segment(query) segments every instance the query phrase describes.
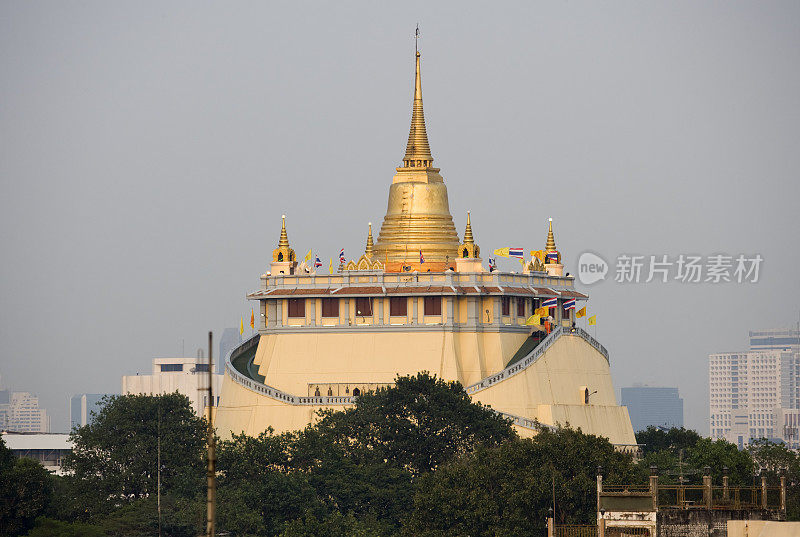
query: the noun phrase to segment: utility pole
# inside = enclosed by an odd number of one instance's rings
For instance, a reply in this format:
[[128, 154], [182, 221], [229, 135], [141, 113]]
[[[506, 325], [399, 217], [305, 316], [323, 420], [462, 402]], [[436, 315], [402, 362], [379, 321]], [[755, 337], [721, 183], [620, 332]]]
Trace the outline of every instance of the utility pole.
[[161, 396], [159, 395], [158, 411], [157, 428], [158, 428], [157, 435], [157, 501], [158, 523], [158, 536], [162, 537], [162, 522], [161, 499], [161, 453]]
[[214, 405], [213, 392], [213, 362], [212, 355], [213, 351], [212, 332], [208, 332], [208, 346], [209, 350], [208, 355], [208, 419], [207, 442], [208, 455], [207, 478], [207, 514], [206, 537], [215, 537], [216, 512], [216, 492], [215, 469], [216, 462], [215, 443], [215, 433], [213, 425], [213, 409]]

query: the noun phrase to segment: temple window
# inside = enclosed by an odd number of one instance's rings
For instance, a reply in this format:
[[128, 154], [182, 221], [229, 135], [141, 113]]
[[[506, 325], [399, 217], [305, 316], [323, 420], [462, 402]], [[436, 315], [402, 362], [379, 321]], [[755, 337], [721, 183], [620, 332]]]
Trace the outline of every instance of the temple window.
[[328, 317], [339, 318], [339, 298], [321, 298], [322, 306], [322, 317]]
[[407, 316], [407, 297], [390, 297], [390, 316]]
[[354, 388], [353, 393], [352, 392], [353, 397], [359, 397], [361, 392], [359, 388]]
[[468, 256], [468, 249], [466, 248], [464, 248], [462, 256], [463, 258], [467, 258]]
[[510, 297], [501, 297], [501, 311], [503, 316], [509, 316], [510, 314], [510, 301], [511, 301]]
[[289, 298], [288, 301], [288, 318], [305, 318], [305, 299], [299, 298]]
[[439, 296], [426, 296], [424, 299], [424, 315], [428, 316], [440, 316], [441, 314], [442, 298]]
[[355, 304], [357, 316], [372, 316], [372, 307], [371, 298], [367, 297], [358, 297]]
[[522, 297], [518, 297], [516, 298], [517, 306], [517, 316], [524, 317], [525, 315], [525, 299]]

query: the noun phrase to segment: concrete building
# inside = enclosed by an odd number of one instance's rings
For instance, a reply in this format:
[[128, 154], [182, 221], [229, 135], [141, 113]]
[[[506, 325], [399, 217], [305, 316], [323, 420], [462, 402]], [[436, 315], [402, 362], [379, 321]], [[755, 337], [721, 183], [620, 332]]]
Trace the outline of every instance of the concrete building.
[[796, 329], [769, 329], [771, 330], [749, 331], [750, 351], [777, 350], [791, 352], [795, 353], [800, 352], [800, 330]]
[[63, 458], [72, 448], [72, 444], [69, 440], [69, 434], [35, 433], [3, 432], [2, 437], [6, 445], [18, 459], [24, 457], [33, 459], [41, 463], [46, 469], [59, 475], [63, 474], [62, 465]]
[[11, 392], [3, 389], [0, 393], [0, 426], [3, 430], [19, 432], [39, 432], [46, 433], [50, 431], [50, 418], [45, 409], [39, 407], [39, 402], [37, 397], [27, 392]]
[[[141, 394], [152, 395], [172, 393], [176, 391], [188, 397], [196, 413], [202, 416], [208, 404], [207, 382], [208, 374], [208, 362], [202, 358], [159, 358], [153, 360], [152, 371], [150, 375], [127, 375], [122, 377], [122, 394]], [[219, 405], [222, 381], [222, 375], [218, 373], [213, 373], [213, 389], [215, 397], [215, 404]]]
[[800, 406], [800, 356], [796, 330], [750, 331], [751, 351], [711, 354], [709, 360], [710, 434], [712, 438], [723, 438], [743, 448], [753, 438], [767, 438], [783, 442], [797, 448], [798, 410]]
[[683, 427], [683, 399], [679, 397], [678, 388], [664, 387], [635, 386], [621, 388], [621, 404], [628, 409], [634, 431], [644, 431], [648, 426], [665, 427]]
[[[348, 260], [342, 250], [338, 266], [324, 274], [299, 261], [289, 243], [285, 215], [271, 262], [260, 278], [260, 288], [247, 296], [258, 304], [257, 333], [236, 347], [226, 361], [221, 404], [216, 411], [216, 425], [221, 436], [243, 432], [255, 436], [271, 426], [278, 432], [301, 429], [313, 421], [318, 409], [346, 409], [365, 391], [392, 384], [397, 377], [428, 371], [447, 381], [459, 381], [471, 397], [510, 417], [521, 435], [535, 435], [535, 420], [547, 425], [566, 424], [605, 437], [620, 446], [636, 444], [627, 410], [616, 402], [607, 349], [576, 324], [576, 304], [589, 298], [575, 288], [574, 278], [566, 275], [550, 220], [544, 246], [539, 236], [530, 240], [538, 246], [529, 259], [522, 248], [507, 251], [523, 261], [520, 273], [488, 271], [483, 264], [468, 212], [463, 240], [459, 239], [449, 207], [448, 192], [439, 168], [434, 167], [423, 114], [420, 59], [417, 53], [410, 129], [406, 151], [388, 189], [388, 204], [376, 242], [369, 223], [364, 254]], [[531, 228], [531, 222], [507, 221], [509, 228]]]
[[70, 430], [87, 425], [92, 421], [92, 412], [98, 412], [100, 407], [100, 403], [103, 398], [112, 394], [76, 394], [71, 397], [69, 402]]

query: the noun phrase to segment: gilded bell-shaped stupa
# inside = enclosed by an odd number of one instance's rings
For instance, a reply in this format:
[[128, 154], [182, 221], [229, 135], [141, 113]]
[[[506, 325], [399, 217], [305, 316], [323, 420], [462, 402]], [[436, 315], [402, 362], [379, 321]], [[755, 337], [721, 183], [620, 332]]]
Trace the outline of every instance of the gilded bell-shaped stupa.
[[398, 167], [389, 191], [388, 207], [375, 248], [375, 256], [386, 264], [386, 270], [391, 271], [427, 270], [440, 271], [453, 266], [458, 255], [459, 241], [449, 208], [447, 190], [438, 168], [432, 167], [433, 160], [427, 136], [423, 108], [420, 69], [420, 55], [417, 51], [415, 85], [410, 132], [402, 167]]

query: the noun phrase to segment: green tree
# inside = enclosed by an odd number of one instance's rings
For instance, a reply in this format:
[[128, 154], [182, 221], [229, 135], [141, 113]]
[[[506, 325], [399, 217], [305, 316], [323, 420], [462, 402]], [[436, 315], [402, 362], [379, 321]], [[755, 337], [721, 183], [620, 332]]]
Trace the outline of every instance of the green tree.
[[455, 535], [487, 536], [505, 535], [534, 535], [543, 533], [548, 512], [553, 503], [553, 487], [555, 487], [556, 520], [562, 523], [591, 523], [595, 520], [596, 496], [596, 469], [600, 465], [607, 480], [616, 483], [635, 483], [636, 473], [630, 456], [620, 453], [605, 439], [570, 429], [543, 429], [534, 438], [521, 440], [510, 440], [496, 447], [479, 447], [474, 453], [463, 455], [433, 472], [422, 476], [416, 488], [413, 510], [404, 528], [406, 535], [441, 537]]
[[67, 481], [69, 490], [67, 495], [72, 503], [71, 510], [74, 516], [84, 518], [107, 512], [140, 498], [154, 497], [157, 491], [158, 459], [158, 446], [160, 438], [162, 494], [180, 497], [195, 497], [202, 489], [204, 470], [204, 440], [206, 428], [205, 421], [195, 415], [187, 398], [177, 393], [156, 396], [138, 395], [111, 396], [107, 398], [91, 424], [74, 430], [70, 436], [73, 446], [71, 453], [65, 458], [64, 467], [74, 474]]
[[100, 526], [93, 525], [77, 522], [65, 522], [49, 518], [39, 518], [31, 531], [26, 534], [26, 537], [104, 537], [107, 535]]
[[686, 461], [689, 467], [702, 471], [703, 467], [710, 467], [713, 483], [722, 484], [723, 468], [728, 467], [729, 482], [731, 486], [745, 486], [752, 485], [754, 481], [754, 469], [753, 460], [749, 452], [745, 450], [740, 451], [736, 445], [723, 440], [713, 440], [709, 438], [701, 438], [696, 444], [688, 449], [686, 455]]
[[38, 462], [27, 458], [15, 458], [12, 452], [5, 446], [5, 442], [0, 437], [0, 527], [5, 535], [12, 536], [21, 535], [33, 527], [35, 520], [45, 512], [52, 498], [52, 485], [50, 473]]
[[701, 437], [696, 431], [689, 429], [673, 427], [669, 429], [658, 428], [653, 426], [648, 426], [646, 430], [640, 431], [636, 433], [636, 439], [638, 444], [643, 444], [642, 451], [643, 456], [649, 455], [647, 454], [668, 451], [677, 458], [680, 452], [694, 446], [699, 441]]
[[384, 461], [407, 470], [414, 476], [433, 470], [454, 457], [472, 451], [478, 444], [495, 445], [516, 436], [510, 422], [486, 407], [472, 401], [459, 382], [446, 382], [425, 372], [412, 376], [396, 378], [395, 386], [359, 396], [354, 407], [341, 412], [321, 412], [321, 419], [312, 429], [320, 438], [340, 447], [348, 456], [359, 463], [367, 460]]
[[785, 478], [787, 494], [787, 520], [800, 520], [800, 455], [789, 449], [782, 443], [775, 443], [766, 439], [752, 440], [748, 447], [754, 462], [756, 469], [760, 470], [761, 474], [766, 476], [771, 486], [778, 486], [781, 475]]

